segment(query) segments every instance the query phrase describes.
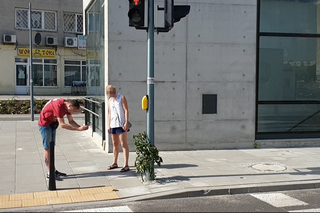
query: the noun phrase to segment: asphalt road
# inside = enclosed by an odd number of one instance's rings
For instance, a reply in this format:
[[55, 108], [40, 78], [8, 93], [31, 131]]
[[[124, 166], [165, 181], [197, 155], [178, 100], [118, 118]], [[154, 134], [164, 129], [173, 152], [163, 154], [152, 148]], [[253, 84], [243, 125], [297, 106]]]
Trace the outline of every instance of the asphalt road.
[[[133, 201], [127, 202], [121, 201], [109, 201], [97, 203], [91, 203], [79, 204], [71, 206], [66, 206], [42, 209], [29, 209], [34, 212], [51, 211], [78, 212], [160, 212], [320, 212], [320, 189], [313, 189], [309, 190], [299, 190], [275, 192], [264, 193], [244, 194], [216, 196], [211, 196], [191, 198], [165, 199], [142, 201]], [[11, 210], [17, 212], [20, 210]], [[25, 209], [22, 211], [30, 211]]]
[[297, 211], [316, 212], [320, 212], [320, 190], [298, 190], [296, 191], [290, 191], [267, 193], [247, 194], [243, 194], [219, 196], [202, 197], [159, 200], [148, 201], [129, 203], [125, 204], [134, 212], [293, 212]]

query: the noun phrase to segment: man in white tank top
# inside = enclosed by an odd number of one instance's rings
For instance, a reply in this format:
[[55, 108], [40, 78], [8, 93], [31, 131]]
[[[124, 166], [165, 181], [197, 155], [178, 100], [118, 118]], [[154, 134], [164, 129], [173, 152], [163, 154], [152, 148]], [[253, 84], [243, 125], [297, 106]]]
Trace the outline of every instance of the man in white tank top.
[[108, 101], [108, 132], [111, 136], [113, 144], [113, 153], [114, 157], [113, 164], [108, 167], [108, 170], [118, 168], [118, 166], [119, 144], [121, 141], [121, 144], [124, 156], [124, 164], [120, 171], [121, 172], [125, 172], [130, 170], [128, 163], [129, 157], [129, 150], [127, 140], [127, 133], [129, 130], [129, 115], [128, 104], [126, 98], [121, 94], [116, 94], [116, 88], [111, 85], [106, 86], [106, 90]]

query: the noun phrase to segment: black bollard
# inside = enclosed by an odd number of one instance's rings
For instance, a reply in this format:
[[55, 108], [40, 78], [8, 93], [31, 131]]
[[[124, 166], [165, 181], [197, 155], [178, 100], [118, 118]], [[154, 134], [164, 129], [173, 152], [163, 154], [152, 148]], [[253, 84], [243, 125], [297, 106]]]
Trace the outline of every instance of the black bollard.
[[54, 152], [55, 142], [53, 141], [51, 142], [50, 143], [50, 169], [49, 184], [48, 189], [51, 190], [56, 190], [56, 186], [55, 173], [55, 167]]

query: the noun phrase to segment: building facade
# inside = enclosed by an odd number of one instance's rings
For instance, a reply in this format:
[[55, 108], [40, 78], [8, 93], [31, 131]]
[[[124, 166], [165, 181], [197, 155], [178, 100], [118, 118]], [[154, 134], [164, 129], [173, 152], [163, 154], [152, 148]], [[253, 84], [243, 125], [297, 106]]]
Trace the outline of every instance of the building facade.
[[[80, 0], [68, 0], [64, 1], [60, 0], [53, 1], [45, 0], [31, 0], [27, 2], [23, 2], [18, 0], [1, 1], [0, 14], [2, 20], [0, 24], [0, 34], [2, 41], [0, 44], [0, 62], [1, 66], [0, 73], [0, 94], [13, 95], [26, 95], [30, 94], [31, 82], [33, 82], [34, 95], [52, 95], [71, 94], [72, 90], [72, 86], [74, 82], [81, 82], [86, 83], [86, 40], [83, 34], [83, 2]], [[30, 43], [32, 42], [33, 61], [32, 66], [33, 72], [30, 72]], [[30, 37], [30, 22], [32, 25], [32, 36]], [[29, 14], [29, 9], [31, 5], [31, 20]]]
[[[307, 146], [318, 146], [320, 141], [320, 124], [319, 70], [317, 65], [319, 32], [319, 5], [317, 0], [175, 0], [175, 4], [190, 5], [191, 9], [189, 14], [174, 25], [173, 29], [166, 33], [155, 33], [155, 144], [160, 150], [228, 149], [236, 148]], [[94, 64], [91, 69], [98, 71], [100, 82], [88, 96], [105, 103], [106, 99], [104, 89], [106, 85], [111, 84], [118, 88], [119, 92], [126, 96], [129, 104], [130, 118], [133, 127], [129, 134], [129, 141], [132, 141], [132, 136], [140, 132], [146, 131], [146, 112], [141, 109], [141, 98], [146, 94], [147, 84], [147, 34], [145, 30], [137, 30], [129, 25], [127, 14], [129, 7], [127, 0], [108, 1], [100, 0], [84, 1], [85, 18], [88, 23], [86, 30], [88, 51], [97, 59], [86, 63]], [[163, 13], [155, 11], [156, 26], [163, 26]], [[111, 152], [112, 144], [109, 136], [105, 138], [106, 151]], [[154, 0], [155, 7], [164, 5], [164, 0]], [[134, 149], [134, 144], [129, 142], [130, 148]]]

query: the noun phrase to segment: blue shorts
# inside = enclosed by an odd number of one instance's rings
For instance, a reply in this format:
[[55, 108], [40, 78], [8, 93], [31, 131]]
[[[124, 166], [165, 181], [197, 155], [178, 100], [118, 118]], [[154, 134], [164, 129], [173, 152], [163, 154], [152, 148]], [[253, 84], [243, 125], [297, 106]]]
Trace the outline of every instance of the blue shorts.
[[45, 127], [38, 125], [39, 126], [39, 130], [41, 134], [42, 138], [43, 145], [44, 149], [50, 149], [50, 142], [55, 142], [56, 134], [56, 130], [54, 130], [49, 126], [51, 125], [47, 126], [43, 126]]
[[121, 134], [125, 132], [123, 128], [122, 127], [119, 127], [115, 128], [110, 128], [110, 133], [113, 134]]

